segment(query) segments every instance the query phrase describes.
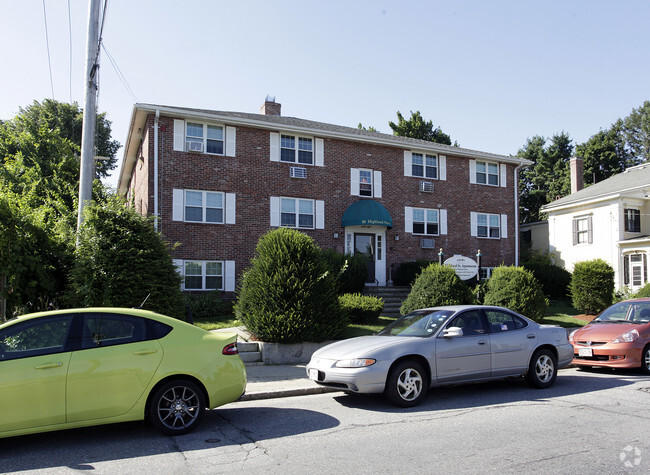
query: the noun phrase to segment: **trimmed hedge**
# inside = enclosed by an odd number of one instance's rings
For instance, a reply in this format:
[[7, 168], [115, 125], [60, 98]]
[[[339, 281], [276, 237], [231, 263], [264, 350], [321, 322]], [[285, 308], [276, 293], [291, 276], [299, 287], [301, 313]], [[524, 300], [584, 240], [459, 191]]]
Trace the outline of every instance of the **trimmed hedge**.
[[332, 273], [337, 276], [339, 294], [352, 293], [361, 292], [364, 288], [368, 272], [366, 260], [362, 255], [341, 254], [333, 250], [323, 250], [323, 256], [330, 267]]
[[505, 307], [540, 322], [545, 315], [548, 304], [540, 285], [531, 271], [522, 267], [508, 266], [500, 266], [494, 269], [485, 286], [485, 295], [483, 299], [483, 304]]
[[415, 280], [422, 270], [434, 262], [432, 261], [421, 259], [414, 261], [401, 262], [396, 271], [394, 276], [392, 277], [395, 286], [409, 286], [413, 284]]
[[190, 308], [193, 319], [204, 319], [222, 315], [228, 314], [231, 309], [231, 305], [221, 299], [219, 291], [212, 291], [210, 292], [189, 292], [184, 295], [186, 303]]
[[573, 306], [582, 312], [589, 315], [595, 315], [597, 314], [612, 304], [614, 295], [614, 270], [608, 263], [601, 259], [595, 259], [593, 260], [579, 262], [575, 264], [571, 282], [571, 290]]
[[568, 302], [570, 298], [571, 273], [561, 267], [548, 262], [548, 263], [537, 260], [533, 260], [522, 263], [522, 267], [532, 272], [534, 276], [539, 282], [545, 295], [550, 299]]
[[339, 301], [342, 308], [347, 312], [349, 319], [352, 323], [375, 323], [384, 309], [384, 304], [383, 299], [376, 297], [362, 295], [358, 293], [352, 294], [344, 294], [339, 297]]

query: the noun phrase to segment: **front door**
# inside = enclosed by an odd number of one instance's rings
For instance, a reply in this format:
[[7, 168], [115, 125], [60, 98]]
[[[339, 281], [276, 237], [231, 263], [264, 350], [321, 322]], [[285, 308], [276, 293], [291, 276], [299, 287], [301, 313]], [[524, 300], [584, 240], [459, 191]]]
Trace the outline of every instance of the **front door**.
[[375, 259], [374, 244], [375, 234], [359, 234], [355, 233], [354, 238], [354, 254], [364, 255], [367, 263], [368, 271], [366, 282], [370, 283], [375, 282]]

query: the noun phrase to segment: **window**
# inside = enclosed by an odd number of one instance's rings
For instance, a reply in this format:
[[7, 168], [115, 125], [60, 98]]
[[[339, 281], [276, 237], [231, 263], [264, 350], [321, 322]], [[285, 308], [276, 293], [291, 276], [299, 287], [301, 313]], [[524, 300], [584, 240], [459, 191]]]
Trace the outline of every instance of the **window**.
[[203, 144], [203, 149], [206, 153], [223, 155], [224, 151], [224, 128], [220, 126], [211, 125], [191, 122], [187, 122], [186, 127], [186, 142], [199, 142]]
[[373, 196], [372, 187], [372, 170], [359, 170], [359, 196]]
[[494, 269], [494, 267], [481, 267], [480, 269], [480, 273], [479, 277], [481, 281], [484, 281], [490, 278]]
[[184, 290], [223, 290], [223, 282], [224, 278], [223, 271], [223, 262], [219, 261], [185, 261], [184, 266], [184, 277], [185, 275], [184, 286]]
[[286, 162], [305, 164], [313, 165], [313, 140], [310, 138], [281, 135], [280, 160]]
[[636, 209], [624, 209], [625, 221], [625, 231], [632, 233], [640, 233], [640, 210]]
[[518, 329], [526, 327], [527, 323], [520, 318], [512, 314], [496, 310], [487, 310], [485, 311], [489, 324], [491, 333], [496, 333]]
[[146, 321], [140, 318], [126, 315], [102, 313], [89, 313], [84, 316], [81, 347], [84, 349], [116, 345], [144, 341], [147, 337]]
[[484, 323], [479, 311], [467, 311], [454, 318], [447, 326], [447, 328], [456, 327], [463, 329], [463, 336], [481, 335], [486, 333]]
[[212, 223], [224, 223], [224, 194], [219, 192], [195, 191], [185, 190], [185, 221], [193, 222]]
[[438, 210], [430, 209], [413, 208], [413, 234], [435, 235], [439, 235], [439, 217]]
[[490, 214], [477, 213], [477, 236], [485, 238], [500, 238], [500, 215]]
[[433, 155], [418, 153], [412, 153], [411, 158], [412, 176], [435, 179], [438, 179], [438, 165], [437, 156]]
[[310, 229], [314, 229], [314, 204], [313, 200], [309, 200], [289, 198], [281, 198], [281, 206], [280, 225], [284, 227], [305, 228]]
[[23, 323], [13, 325], [0, 332], [0, 360], [6, 360], [65, 352], [68, 334], [71, 327], [73, 315], [60, 316], [30, 320]]
[[476, 161], [476, 183], [497, 186], [499, 185], [499, 167], [497, 163], [484, 162]]
[[354, 168], [350, 168], [350, 194], [353, 196], [369, 197], [382, 198], [382, 172], [378, 170]]
[[584, 244], [592, 244], [592, 216], [574, 217], [573, 224], [573, 245]]

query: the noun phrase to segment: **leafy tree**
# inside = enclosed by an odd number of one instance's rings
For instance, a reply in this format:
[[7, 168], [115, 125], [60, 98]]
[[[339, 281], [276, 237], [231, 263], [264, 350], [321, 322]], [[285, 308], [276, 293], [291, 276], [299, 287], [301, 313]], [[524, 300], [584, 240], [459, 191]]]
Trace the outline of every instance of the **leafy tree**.
[[625, 135], [623, 131], [623, 121], [620, 119], [608, 129], [602, 130], [595, 134], [586, 142], [576, 146], [576, 155], [583, 158], [584, 168], [584, 182], [586, 185], [596, 183], [622, 172], [628, 167], [634, 164], [626, 146], [626, 142]]
[[362, 125], [362, 123], [359, 123], [358, 125], [358, 129], [363, 130], [374, 132], [379, 132], [375, 127], [371, 126], [367, 127], [367, 128]]
[[628, 145], [637, 163], [650, 161], [650, 101], [645, 101], [642, 106], [632, 110], [629, 116], [624, 119], [623, 124], [623, 128]]
[[94, 204], [90, 206], [79, 234], [75, 263], [71, 270], [68, 303], [75, 306], [98, 306], [131, 307], [139, 306], [149, 296], [143, 308], [180, 318], [185, 315], [185, 304], [180, 288], [181, 279], [172, 262], [167, 245], [155, 230], [151, 220], [140, 215], [133, 208], [125, 206], [122, 200], [114, 196], [105, 204]]
[[[398, 110], [397, 114], [398, 120], [397, 124], [389, 120], [389, 125], [392, 130], [394, 135], [414, 138], [452, 146], [451, 137], [442, 131], [440, 127], [434, 128], [432, 121], [425, 121], [422, 117], [419, 111], [411, 112], [411, 118], [407, 121]], [[456, 142], [454, 145], [459, 146]]]

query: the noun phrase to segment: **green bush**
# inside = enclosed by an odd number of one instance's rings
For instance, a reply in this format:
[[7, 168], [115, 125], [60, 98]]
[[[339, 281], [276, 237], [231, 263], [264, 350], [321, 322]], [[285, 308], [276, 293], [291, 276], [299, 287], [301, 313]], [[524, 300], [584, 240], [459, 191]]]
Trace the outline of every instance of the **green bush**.
[[393, 281], [396, 286], [411, 286], [422, 270], [433, 263], [431, 261], [423, 259], [419, 259], [415, 261], [402, 262], [397, 269], [394, 276], [392, 276]]
[[287, 343], [328, 340], [337, 337], [347, 326], [347, 315], [340, 306], [337, 293], [337, 277], [330, 269], [321, 251], [310, 236], [293, 229], [280, 228], [268, 232], [259, 239], [252, 263], [242, 276], [237, 301], [234, 308], [237, 317], [255, 337], [263, 341]]
[[505, 307], [540, 322], [545, 314], [548, 303], [544, 295], [540, 284], [531, 271], [522, 267], [508, 266], [500, 266], [494, 269], [486, 284], [485, 295], [483, 299], [483, 304]]
[[571, 290], [573, 306], [582, 312], [589, 315], [595, 315], [597, 314], [612, 304], [614, 292], [614, 270], [608, 263], [601, 259], [595, 259], [593, 260], [579, 262], [575, 264], [571, 282]]
[[537, 260], [533, 260], [522, 263], [522, 267], [531, 271], [542, 287], [543, 292], [549, 299], [567, 302], [570, 300], [570, 295], [571, 273], [561, 267], [548, 262], [541, 262]]
[[352, 323], [372, 323], [376, 322], [384, 307], [383, 299], [372, 296], [365, 296], [358, 293], [352, 294], [344, 294], [339, 297], [339, 301], [342, 308], [347, 312], [349, 319]]
[[633, 294], [635, 295], [631, 298], [645, 298], [650, 297], [650, 282]]
[[455, 271], [452, 267], [433, 263], [423, 269], [419, 275], [413, 283], [411, 290], [407, 297], [402, 304], [399, 312], [403, 315], [420, 308], [448, 305], [461, 304], [470, 304], [476, 301], [470, 289], [457, 275]]
[[184, 294], [186, 305], [190, 308], [193, 319], [204, 319], [222, 315], [228, 314], [230, 309], [230, 304], [222, 300], [219, 291], [212, 291], [210, 292], [189, 292]]
[[337, 276], [339, 286], [338, 290], [339, 294], [362, 292], [365, 285], [368, 271], [366, 260], [362, 255], [341, 254], [331, 249], [323, 251], [323, 255], [329, 266], [332, 273]]

